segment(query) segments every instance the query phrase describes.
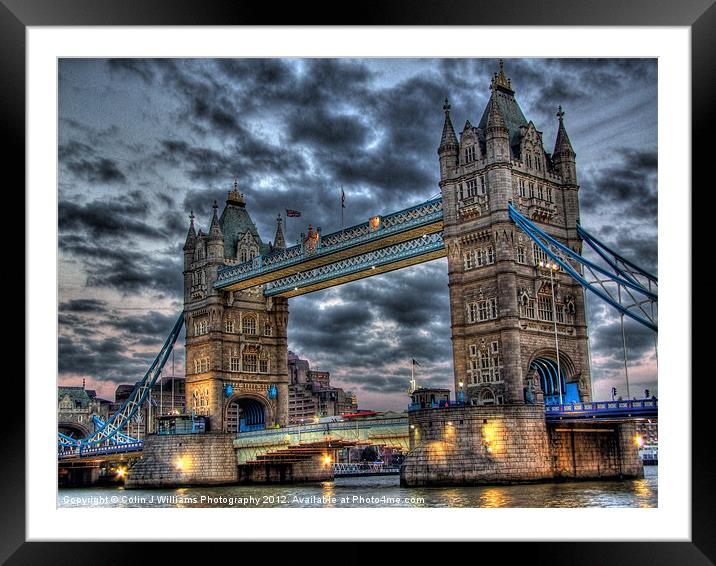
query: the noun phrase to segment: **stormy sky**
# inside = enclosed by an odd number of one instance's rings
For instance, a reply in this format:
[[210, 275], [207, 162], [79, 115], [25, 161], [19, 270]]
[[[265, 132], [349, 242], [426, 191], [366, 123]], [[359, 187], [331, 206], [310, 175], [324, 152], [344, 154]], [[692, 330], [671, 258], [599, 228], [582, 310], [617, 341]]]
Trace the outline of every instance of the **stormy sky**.
[[[327, 233], [340, 228], [340, 189], [346, 191], [345, 226], [365, 221], [369, 216], [398, 210], [437, 195], [439, 175], [436, 150], [442, 130], [444, 97], [450, 98], [453, 122], [459, 133], [467, 119], [476, 125], [482, 115], [497, 62], [492, 59], [61, 59], [59, 67], [59, 384], [80, 385], [83, 378], [104, 397], [112, 400], [118, 383], [135, 381], [143, 375], [182, 307], [182, 251], [190, 209], [196, 213], [198, 227], [208, 228], [213, 200], [223, 203], [235, 177], [264, 242], [274, 239], [276, 215], [291, 207], [302, 212], [301, 219], [288, 219], [285, 238], [291, 246], [310, 222]], [[547, 151], [553, 151], [559, 104], [566, 110], [565, 123], [577, 156], [583, 226], [651, 272], [657, 272], [657, 64], [655, 59], [507, 59], [504, 65], [525, 115], [542, 132]], [[419, 360], [417, 383], [453, 387], [446, 259], [440, 260], [290, 299], [289, 348], [310, 361], [313, 368], [330, 371], [332, 384], [357, 391], [360, 408], [404, 409], [412, 358]], [[588, 303], [595, 398], [607, 398], [612, 385], [626, 396], [620, 323], [615, 311], [591, 295]], [[653, 334], [628, 320], [626, 326], [631, 394], [640, 396], [646, 387], [658, 395]], [[184, 375], [182, 337], [174, 359], [176, 375]]]

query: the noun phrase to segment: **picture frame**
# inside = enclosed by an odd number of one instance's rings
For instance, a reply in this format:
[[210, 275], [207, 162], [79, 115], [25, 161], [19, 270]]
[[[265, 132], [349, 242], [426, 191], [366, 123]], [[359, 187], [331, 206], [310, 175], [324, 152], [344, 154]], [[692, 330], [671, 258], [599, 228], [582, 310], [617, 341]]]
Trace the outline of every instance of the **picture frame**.
[[[350, 25], [461, 25], [668, 26], [690, 26], [692, 41], [692, 116], [700, 118], [692, 121], [692, 161], [694, 186], [700, 178], [706, 187], [710, 129], [713, 125], [714, 69], [712, 32], [716, 27], [716, 12], [712, 0], [655, 5], [644, 0], [624, 4], [611, 0], [596, 5], [586, 2], [571, 4], [554, 0], [544, 0], [524, 11], [520, 1], [496, 3], [455, 2], [448, 11], [427, 3], [417, 6], [403, 2], [390, 2], [374, 12], [362, 11]], [[184, 2], [180, 5], [167, 1], [115, 4], [85, 1], [67, 2], [4, 0], [0, 8], [0, 39], [4, 84], [1, 89], [4, 128], [11, 139], [6, 161], [15, 167], [15, 185], [24, 184], [23, 153], [25, 146], [25, 88], [26, 27], [33, 26], [174, 25], [272, 25], [341, 24], [340, 19], [315, 7], [312, 11], [296, 4], [278, 12], [267, 6], [220, 2]], [[550, 563], [611, 564], [713, 564], [716, 560], [716, 519], [712, 470], [715, 462], [707, 419], [709, 395], [692, 396], [692, 542], [607, 542], [491, 543], [488, 549], [507, 555], [516, 560], [534, 560], [535, 556], [549, 557]], [[25, 408], [27, 388], [18, 390], [14, 418], [9, 420], [0, 451], [5, 473], [0, 489], [3, 504], [0, 557], [12, 564], [57, 563], [94, 563], [100, 555], [103, 563], [111, 564], [129, 561], [134, 556], [148, 552], [137, 543], [89, 543], [27, 542], [25, 535], [25, 454]], [[205, 544], [182, 545], [181, 554], [184, 560], [203, 559], [207, 551]], [[409, 550], [426, 558], [445, 558], [445, 547], [432, 544]], [[707, 375], [695, 373], [692, 389], [708, 388]], [[305, 553], [309, 557], [315, 552], [332, 554], [323, 543], [310, 543], [314, 548]], [[345, 556], [360, 557], [359, 543], [351, 543], [354, 548], [340, 548]], [[261, 551], [258, 543], [252, 543], [252, 550]], [[705, 339], [693, 340], [694, 347]]]

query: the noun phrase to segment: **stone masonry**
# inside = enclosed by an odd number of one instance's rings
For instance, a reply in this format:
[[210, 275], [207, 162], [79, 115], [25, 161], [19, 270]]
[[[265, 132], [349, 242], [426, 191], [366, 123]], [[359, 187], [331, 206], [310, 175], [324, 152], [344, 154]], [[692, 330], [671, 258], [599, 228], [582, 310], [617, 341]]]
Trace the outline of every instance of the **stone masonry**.
[[203, 434], [168, 435], [149, 435], [145, 441], [143, 456], [130, 467], [125, 484], [127, 488], [166, 487], [196, 485], [216, 485], [236, 483], [238, 478], [236, 454], [233, 445], [234, 434], [209, 433]]
[[[545, 150], [541, 132], [523, 116], [510, 81], [502, 65], [491, 81], [489, 101], [477, 126], [467, 121], [458, 139], [451, 121], [449, 102], [444, 101], [445, 121], [439, 149], [440, 187], [443, 199], [444, 239], [447, 249], [455, 389], [462, 383], [466, 401], [471, 404], [523, 404], [527, 388], [533, 385], [537, 399], [544, 395], [558, 396], [556, 373], [553, 383], [537, 373], [544, 361], [562, 370], [563, 392], [573, 387], [573, 401], [588, 401], [591, 396], [588, 342], [583, 289], [569, 275], [553, 270], [553, 289], [546, 255], [510, 220], [508, 208], [510, 204], [564, 244], [580, 253], [582, 244], [576, 232], [579, 210], [575, 155], [564, 125], [564, 112], [558, 111], [558, 130], [553, 153]], [[554, 324], [555, 314], [559, 347], [558, 360]]]

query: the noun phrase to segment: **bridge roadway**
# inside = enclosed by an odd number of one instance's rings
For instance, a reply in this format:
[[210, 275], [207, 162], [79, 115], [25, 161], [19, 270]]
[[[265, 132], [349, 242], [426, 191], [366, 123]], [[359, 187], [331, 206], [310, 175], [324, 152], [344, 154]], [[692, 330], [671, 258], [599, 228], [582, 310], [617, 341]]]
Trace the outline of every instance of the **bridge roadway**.
[[304, 240], [301, 244], [241, 263], [220, 268], [214, 288], [233, 291], [264, 285], [264, 296], [293, 297], [329, 287], [443, 257], [447, 254], [442, 237], [443, 222], [442, 199], [436, 198], [412, 207], [380, 217], [376, 216], [366, 222], [324, 236], [317, 232]]
[[369, 418], [360, 420], [302, 425], [294, 425], [284, 428], [239, 433], [234, 441], [239, 464], [256, 459], [260, 455], [276, 450], [303, 443], [312, 443], [333, 440], [353, 441], [357, 444], [372, 445], [381, 445], [400, 449], [405, 452], [409, 450], [408, 423], [408, 415], [404, 414], [398, 417], [382, 418]]

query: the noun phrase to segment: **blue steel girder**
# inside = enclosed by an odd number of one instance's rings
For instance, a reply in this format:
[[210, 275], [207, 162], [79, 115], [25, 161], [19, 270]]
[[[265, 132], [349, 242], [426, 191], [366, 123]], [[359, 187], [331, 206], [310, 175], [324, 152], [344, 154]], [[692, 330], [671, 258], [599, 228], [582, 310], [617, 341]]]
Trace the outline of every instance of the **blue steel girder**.
[[[142, 379], [136, 386], [117, 412], [105, 422], [99, 425], [97, 429], [87, 438], [76, 440], [58, 433], [58, 445], [65, 446], [74, 445], [84, 448], [110, 444], [111, 442], [122, 444], [122, 437], [130, 439], [119, 432], [135, 415], [138, 410], [147, 399], [150, 391], [155, 384], [169, 356], [178, 337], [184, 321], [183, 311], [179, 316], [160, 350]], [[119, 434], [121, 435], [119, 439], [114, 438]]]
[[417, 205], [379, 218], [378, 226], [372, 226], [369, 221], [320, 237], [314, 249], [298, 245], [238, 264], [224, 267], [219, 270], [218, 278], [214, 285], [216, 289], [237, 290], [250, 288], [293, 275], [297, 271], [306, 271], [425, 235], [442, 231], [443, 224], [442, 199], [436, 198]]
[[[511, 203], [509, 209], [510, 217], [527, 235], [561, 270], [569, 275], [584, 287], [625, 315], [654, 331], [658, 332], [656, 309], [658, 301], [657, 279], [632, 264], [636, 268], [625, 272], [624, 263], [617, 263], [623, 259], [600, 243], [603, 249], [598, 253], [608, 267], [601, 266], [585, 258], [547, 233], [520, 213]], [[645, 274], [641, 282], [636, 276]], [[588, 242], [591, 248], [593, 242]]]
[[446, 251], [441, 232], [429, 234], [325, 265], [317, 268], [299, 272], [267, 283], [264, 288], [264, 296], [272, 296], [293, 297], [337, 285], [435, 259], [446, 256]]

